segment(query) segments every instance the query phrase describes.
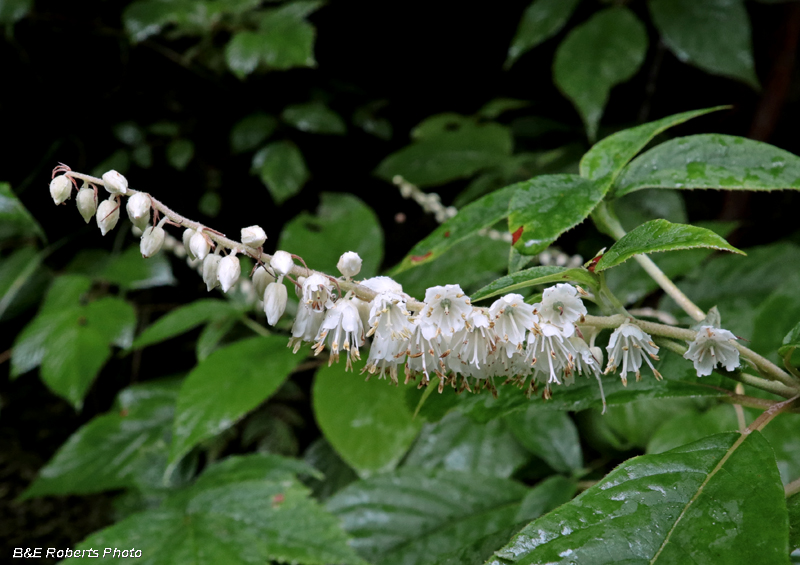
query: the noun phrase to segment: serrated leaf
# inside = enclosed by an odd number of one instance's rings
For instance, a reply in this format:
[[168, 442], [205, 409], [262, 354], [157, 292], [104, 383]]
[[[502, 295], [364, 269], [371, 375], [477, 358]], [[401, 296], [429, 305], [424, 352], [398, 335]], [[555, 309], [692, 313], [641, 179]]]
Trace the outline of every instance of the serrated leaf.
[[455, 131], [444, 131], [436, 135], [427, 136], [388, 156], [378, 166], [374, 174], [390, 182], [397, 174], [413, 184], [424, 187], [438, 185], [454, 180], [471, 176], [480, 170], [497, 165], [510, 155], [512, 150], [512, 139], [510, 130], [506, 127], [495, 123], [476, 126], [471, 125], [462, 127]]
[[[634, 458], [620, 465], [600, 482], [567, 504], [529, 524], [505, 547], [496, 553], [492, 564], [560, 562], [567, 551], [572, 561], [590, 564], [629, 562], [672, 563], [696, 562], [723, 563], [786, 563], [788, 550], [788, 520], [782, 487], [770, 446], [759, 432], [755, 431], [746, 436], [735, 433], [719, 434], [665, 453]], [[635, 532], [636, 543], [630, 537]]]
[[[337, 273], [336, 265], [342, 253], [347, 250], [353, 251], [359, 254], [363, 262], [359, 277], [368, 278], [376, 274], [383, 258], [383, 232], [377, 217], [372, 209], [359, 199], [352, 195], [339, 193], [321, 193], [319, 206], [314, 216], [303, 211], [285, 225], [276, 248], [288, 250], [302, 257], [310, 268], [329, 273]], [[335, 246], [330, 244], [337, 241]]]
[[690, 225], [672, 223], [662, 219], [656, 219], [645, 223], [631, 231], [617, 241], [611, 248], [606, 251], [595, 266], [595, 272], [599, 273], [622, 263], [626, 261], [635, 255], [658, 252], [699, 248], [707, 248], [728, 251], [744, 255], [745, 253], [732, 246], [711, 230]]
[[617, 6], [600, 11], [587, 21], [573, 29], [557, 49], [553, 66], [553, 78], [558, 87], [575, 105], [584, 121], [589, 139], [595, 140], [598, 125], [612, 87], [628, 80], [635, 75], [644, 60], [648, 44], [648, 38], [644, 26], [629, 9]]
[[457, 471], [466, 471], [488, 476], [508, 478], [530, 458], [515, 438], [516, 432], [513, 428], [513, 424], [508, 426], [501, 420], [496, 420], [483, 424], [479, 424], [457, 413], [450, 413], [439, 422], [426, 424], [417, 440], [403, 462], [403, 467], [413, 467], [425, 469], [447, 469]]
[[755, 88], [760, 87], [754, 68], [749, 16], [742, 0], [650, 0], [648, 4], [653, 22], [658, 29], [665, 44], [679, 59], [711, 73], [738, 79]]
[[509, 232], [513, 234], [514, 248], [524, 255], [535, 255], [547, 248], [562, 234], [581, 223], [602, 199], [605, 193], [605, 188], [602, 183], [583, 178], [577, 175], [563, 174], [559, 175], [541, 175], [515, 185], [516, 189], [510, 199], [508, 220]]
[[701, 134], [670, 140], [651, 149], [632, 161], [618, 178], [613, 191], [614, 198], [644, 188], [743, 190], [766, 191], [784, 189], [800, 189], [800, 157], [768, 144], [740, 137], [720, 134]]
[[556, 34], [561, 30], [576, 8], [580, 0], [536, 0], [528, 6], [523, 14], [513, 40], [509, 48], [505, 65], [506, 69], [510, 68], [517, 59], [525, 53]]
[[198, 364], [184, 381], [177, 403], [169, 463], [173, 465], [196, 444], [230, 427], [247, 413], [273, 394], [302, 359], [294, 355], [286, 346], [285, 338], [276, 335], [246, 339], [220, 349]]
[[184, 170], [194, 156], [194, 145], [190, 140], [184, 139], [175, 139], [168, 144], [166, 154], [167, 160], [172, 167], [180, 171]]
[[598, 285], [597, 277], [584, 268], [569, 269], [564, 267], [552, 266], [536, 266], [504, 276], [475, 292], [472, 296], [472, 300], [475, 301], [503, 294], [513, 293], [522, 289], [537, 285], [570, 281], [574, 281], [592, 288]]
[[412, 414], [405, 403], [402, 389], [391, 385], [386, 380], [372, 379], [366, 382], [358, 375], [365, 362], [356, 364], [353, 372], [346, 372], [343, 362], [320, 368], [315, 375], [312, 393], [315, 418], [326, 439], [341, 457], [362, 476], [393, 469], [408, 449], [421, 428], [422, 422], [413, 419]]
[[9, 183], [0, 182], [0, 241], [12, 237], [36, 237], [45, 243], [47, 240], [45, 234], [38, 222], [32, 216], [12, 190]]
[[257, 172], [277, 205], [282, 203], [299, 192], [310, 176], [302, 155], [296, 145], [289, 141], [272, 142], [255, 154], [253, 160], [253, 170]]
[[294, 104], [286, 107], [281, 114], [282, 119], [296, 128], [302, 131], [314, 133], [342, 135], [346, 133], [346, 125], [340, 116], [321, 102], [310, 102], [301, 104]]
[[504, 419], [509, 428], [520, 443], [547, 463], [555, 471], [566, 474], [575, 474], [583, 468], [583, 458], [577, 429], [569, 416], [565, 412], [542, 410], [540, 406], [532, 405], [523, 410], [511, 414]]
[[136, 339], [131, 348], [138, 349], [170, 338], [188, 331], [208, 321], [230, 315], [237, 310], [226, 301], [214, 299], [201, 299], [178, 308], [168, 313], [146, 328]]
[[246, 117], [237, 122], [231, 130], [230, 139], [231, 149], [233, 153], [242, 153], [255, 149], [273, 133], [277, 126], [277, 120], [271, 115], [261, 112], [257, 112]]

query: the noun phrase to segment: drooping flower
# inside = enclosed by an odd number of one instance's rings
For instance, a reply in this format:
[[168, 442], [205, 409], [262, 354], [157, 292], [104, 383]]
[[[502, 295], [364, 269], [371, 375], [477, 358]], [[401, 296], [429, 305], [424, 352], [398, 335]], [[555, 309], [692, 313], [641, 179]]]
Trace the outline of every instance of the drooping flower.
[[441, 336], [426, 337], [420, 322], [421, 315], [411, 319], [412, 334], [409, 340], [408, 356], [406, 363], [406, 370], [407, 380], [417, 374], [422, 373], [424, 377], [423, 382], [429, 381], [432, 374], [444, 378], [447, 369], [442, 359], [442, 344], [440, 340]]
[[275, 277], [272, 276], [263, 265], [259, 265], [255, 270], [252, 276], [252, 281], [254, 286], [255, 292], [257, 296], [263, 298], [268, 284], [276, 281]]
[[526, 351], [526, 357], [530, 362], [531, 367], [540, 372], [548, 375], [547, 384], [553, 383], [562, 384], [559, 376], [569, 375], [573, 371], [576, 352], [568, 340], [563, 334], [562, 329], [557, 325], [547, 322], [543, 322], [533, 331], [529, 333]]
[[472, 310], [469, 298], [465, 295], [460, 286], [456, 285], [435, 286], [426, 290], [425, 299], [425, 306], [419, 317], [419, 325], [425, 337], [430, 340], [439, 334], [443, 334], [448, 338], [456, 332], [465, 327], [467, 318]]
[[726, 370], [731, 371], [740, 365], [739, 352], [733, 345], [736, 336], [730, 331], [710, 326], [701, 326], [698, 330], [695, 338], [690, 344], [683, 357], [692, 361], [698, 377], [710, 375], [714, 368], [718, 365], [724, 366]]
[[192, 238], [196, 232], [192, 228], [187, 228], [182, 235], [182, 241], [188, 257], [192, 261], [197, 260], [191, 249], [190, 244]]
[[484, 379], [493, 375], [490, 370], [493, 364], [498, 338], [493, 325], [485, 309], [474, 308], [468, 317], [469, 324], [454, 334], [450, 342], [450, 353], [446, 358], [447, 366], [455, 373], [480, 379]]
[[191, 236], [190, 243], [190, 255], [193, 255], [197, 259], [202, 261], [206, 258], [211, 248], [209, 243], [205, 236], [200, 232], [196, 232]]
[[272, 282], [267, 285], [265, 290], [262, 295], [264, 304], [264, 310], [269, 324], [275, 326], [285, 311], [288, 296], [286, 286], [282, 283]]
[[349, 279], [355, 276], [360, 272], [362, 265], [362, 260], [356, 252], [349, 251], [342, 254], [337, 264], [337, 268], [345, 278]]
[[205, 256], [203, 263], [203, 279], [207, 286], [207, 290], [210, 291], [214, 288], [219, 285], [218, 273], [221, 257], [216, 254], [210, 254]]
[[310, 342], [315, 340], [325, 316], [324, 311], [317, 311], [313, 310], [300, 302], [298, 309], [292, 328], [292, 338], [290, 338], [288, 346], [293, 348], [293, 352], [297, 353], [303, 342]]
[[535, 315], [533, 306], [525, 303], [521, 294], [508, 294], [495, 301], [489, 309], [489, 316], [494, 322], [494, 329], [499, 338], [515, 346], [521, 346], [524, 342], [527, 331], [533, 329], [536, 325], [537, 320]]
[[255, 225], [241, 229], [241, 242], [245, 245], [255, 248], [261, 247], [265, 242], [267, 238], [265, 231], [259, 226]]
[[290, 273], [294, 266], [294, 262], [291, 255], [287, 252], [279, 250], [275, 252], [270, 261], [270, 265], [275, 272], [277, 276], [284, 276]]
[[352, 370], [352, 361], [360, 359], [359, 347], [365, 343], [365, 338], [361, 321], [358, 311], [348, 298], [343, 298], [336, 301], [332, 308], [328, 309], [317, 336], [314, 348], [315, 355], [319, 354], [327, 345], [330, 351], [329, 366], [334, 362], [338, 362], [340, 349], [347, 351], [346, 370]]
[[60, 175], [53, 178], [49, 186], [51, 196], [56, 205], [60, 204], [70, 198], [72, 189], [72, 183], [66, 175]]
[[160, 226], [150, 226], [145, 229], [141, 238], [140, 245], [140, 251], [143, 257], [148, 258], [158, 253], [163, 245], [166, 236], [164, 229]]
[[135, 226], [144, 231], [150, 221], [151, 205], [150, 198], [144, 193], [138, 192], [129, 198], [126, 205], [126, 210], [131, 221]]
[[626, 321], [612, 333], [606, 350], [609, 356], [605, 374], [613, 372], [621, 365], [621, 377], [623, 384], [627, 384], [627, 372], [635, 373], [637, 381], [641, 378], [640, 371], [643, 359], [649, 366], [657, 379], [661, 379], [661, 375], [653, 366], [651, 359], [658, 360], [658, 347], [654, 344], [650, 335], [646, 333], [637, 326]]
[[110, 170], [102, 175], [102, 180], [107, 191], [113, 195], [121, 194], [123, 195], [127, 193], [128, 185], [127, 179], [121, 174], [115, 170]]
[[587, 312], [586, 308], [579, 296], [577, 289], [571, 285], [563, 283], [547, 289], [543, 292], [542, 302], [534, 306], [542, 320], [555, 325], [562, 329], [563, 337], [570, 337], [574, 332], [574, 324], [580, 320]]
[[223, 291], [227, 293], [230, 288], [238, 281], [241, 273], [241, 265], [239, 260], [233, 253], [221, 259], [218, 268], [218, 278]]
[[93, 189], [86, 187], [82, 187], [79, 191], [76, 198], [76, 202], [79, 212], [85, 221], [87, 224], [95, 214], [97, 210], [97, 195]]
[[119, 204], [113, 196], [108, 199], [101, 202], [97, 209], [96, 220], [103, 236], [115, 227], [119, 218]]
[[305, 305], [314, 310], [319, 311], [323, 311], [324, 309], [333, 307], [332, 292], [333, 287], [328, 278], [320, 274], [315, 273], [303, 280], [302, 287], [302, 300]]

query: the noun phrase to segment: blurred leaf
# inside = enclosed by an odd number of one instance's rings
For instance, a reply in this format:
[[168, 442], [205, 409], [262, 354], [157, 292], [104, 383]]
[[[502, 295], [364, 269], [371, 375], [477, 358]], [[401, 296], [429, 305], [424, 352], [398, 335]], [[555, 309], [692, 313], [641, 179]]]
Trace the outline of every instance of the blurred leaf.
[[222, 204], [220, 195], [216, 192], [208, 191], [202, 195], [198, 203], [198, 209], [204, 214], [209, 217], [214, 218], [219, 214]]
[[262, 181], [268, 189], [276, 204], [282, 203], [299, 192], [310, 176], [302, 155], [296, 145], [289, 141], [278, 141], [269, 144], [254, 155], [252, 167], [259, 175]]
[[130, 146], [136, 146], [142, 144], [145, 140], [145, 134], [141, 127], [134, 121], [127, 121], [115, 125], [113, 129], [114, 135], [120, 142]]
[[0, 25], [12, 24], [18, 21], [27, 15], [33, 6], [33, 0], [2, 0], [0, 3]]
[[230, 332], [242, 315], [237, 312], [236, 314], [211, 320], [202, 331], [196, 343], [196, 353], [198, 361], [203, 361], [216, 350], [222, 341]]
[[452, 132], [477, 126], [476, 120], [472, 117], [453, 112], [445, 112], [429, 116], [424, 119], [413, 128], [410, 133], [412, 140], [420, 140], [424, 138], [431, 138], [448, 132]]
[[160, 121], [152, 124], [147, 128], [149, 132], [159, 136], [168, 137], [177, 137], [180, 132], [180, 126], [178, 123], [169, 121]]
[[388, 140], [392, 138], [393, 132], [392, 124], [388, 119], [376, 116], [375, 113], [379, 108], [375, 108], [374, 105], [368, 105], [356, 109], [352, 118], [354, 124], [366, 132], [379, 138], [384, 140]]
[[364, 363], [355, 364], [354, 373], [346, 373], [344, 361], [329, 367], [321, 367], [315, 375], [312, 393], [315, 418], [326, 439], [342, 458], [362, 476], [393, 469], [412, 443], [423, 423], [412, 418], [412, 414], [405, 404], [402, 389], [391, 385], [387, 381], [376, 379], [366, 382], [358, 374]]
[[574, 175], [541, 175], [524, 182], [518, 183], [509, 203], [508, 229], [514, 238], [514, 248], [524, 255], [535, 255], [544, 250], [562, 234], [583, 222], [604, 196], [605, 190], [602, 184]]
[[152, 565], [174, 564], [201, 565], [216, 563], [264, 563], [274, 561], [313, 565], [334, 564], [350, 564], [365, 565], [348, 545], [346, 537], [335, 519], [308, 497], [309, 491], [291, 476], [300, 468], [297, 461], [273, 456], [252, 455], [243, 457], [231, 457], [207, 469], [194, 485], [171, 494], [159, 508], [135, 514], [88, 537], [79, 547], [127, 547], [133, 544]]
[[693, 410], [687, 410], [665, 421], [650, 438], [647, 444], [647, 453], [657, 454], [700, 440], [705, 437], [724, 432], [737, 431], [739, 427], [733, 405], [717, 405], [704, 412], [700, 412]]
[[[287, 250], [302, 257], [311, 269], [332, 273], [337, 272], [336, 265], [342, 253], [349, 250], [359, 254], [363, 262], [359, 277], [368, 278], [376, 274], [383, 258], [383, 233], [376, 215], [369, 207], [356, 197], [349, 194], [331, 193], [321, 193], [319, 206], [315, 216], [302, 212], [283, 227], [277, 248]], [[330, 242], [336, 242], [335, 247]]]
[[536, 266], [504, 276], [475, 292], [472, 296], [472, 300], [476, 301], [499, 295], [518, 291], [532, 286], [556, 282], [573, 281], [593, 288], [598, 285], [597, 277], [584, 268], [569, 269], [564, 267], [552, 266]]
[[[603, 421], [601, 425], [607, 428], [608, 433], [614, 436], [612, 442], [616, 444], [615, 449], [626, 451], [637, 448], [645, 449], [653, 436], [659, 429], [673, 418], [691, 412], [697, 412], [705, 399], [697, 398], [685, 398], [651, 399], [643, 399], [610, 407], [604, 416], [597, 408], [592, 410], [595, 422]], [[694, 439], [699, 439], [711, 434], [701, 434]], [[719, 431], [731, 431], [727, 428]], [[587, 421], [593, 420], [590, 415]], [[590, 442], [596, 446], [596, 442]]]
[[123, 253], [111, 257], [100, 274], [100, 278], [128, 290], [135, 290], [175, 284], [176, 280], [173, 276], [170, 264], [164, 253], [160, 253], [150, 258], [145, 259], [141, 255], [138, 243], [127, 248]]
[[311, 444], [303, 455], [303, 460], [317, 469], [324, 475], [324, 479], [311, 484], [316, 499], [324, 501], [349, 484], [357, 480], [358, 476], [352, 468], [344, 462], [326, 440], [320, 437]]
[[755, 88], [760, 87], [754, 69], [749, 16], [742, 0], [650, 0], [648, 4], [653, 22], [658, 29], [664, 42], [678, 59], [714, 74], [736, 78]]
[[[795, 494], [786, 500], [789, 518], [790, 534], [790, 549], [794, 550], [791, 557], [795, 557], [796, 550], [800, 547], [800, 495]], [[793, 558], [792, 563], [797, 562]]]
[[540, 406], [530, 405], [526, 410], [513, 413], [505, 418], [507, 425], [519, 442], [533, 453], [545, 461], [551, 468], [560, 473], [569, 474], [577, 474], [583, 467], [583, 458], [577, 429], [567, 413], [559, 411], [543, 411]]
[[286, 107], [281, 114], [282, 119], [296, 128], [302, 131], [313, 133], [344, 135], [346, 132], [346, 125], [340, 116], [321, 102], [310, 102], [301, 104], [294, 104]]
[[268, 49], [265, 39], [261, 34], [250, 31], [242, 31], [235, 34], [226, 47], [225, 54], [226, 62], [230, 70], [241, 79], [255, 71], [262, 57], [262, 52]]
[[522, 55], [556, 34], [562, 29], [576, 8], [580, 0], [535, 0], [527, 8], [523, 14], [514, 38], [509, 48], [507, 58], [504, 66], [507, 70]]
[[595, 272], [601, 272], [620, 264], [626, 261], [635, 255], [658, 252], [689, 249], [702, 247], [719, 250], [724, 250], [745, 255], [745, 253], [732, 246], [711, 230], [691, 225], [675, 224], [662, 219], [647, 221], [622, 237], [607, 250], [595, 266]]
[[512, 436], [513, 425], [507, 425], [501, 420], [496, 420], [483, 424], [479, 424], [457, 413], [450, 413], [439, 422], [425, 424], [419, 437], [403, 462], [404, 467], [428, 469], [443, 469], [455, 471], [467, 471], [487, 476], [508, 478], [529, 459], [528, 455], [515, 439], [516, 432]]
[[10, 184], [2, 182], [0, 182], [0, 240], [7, 239], [13, 237], [38, 237], [41, 241], [46, 242], [47, 240], [43, 230], [39, 224], [31, 215], [11, 189]]
[[478, 115], [488, 120], [493, 120], [497, 118], [501, 115], [506, 112], [524, 108], [530, 105], [530, 101], [508, 98], [495, 98], [486, 103], [478, 112]]
[[768, 144], [740, 137], [718, 134], [701, 134], [671, 140], [654, 147], [631, 162], [616, 181], [613, 196], [618, 197], [633, 191], [648, 188], [742, 190], [769, 191], [779, 189], [800, 189], [800, 157]]
[[626, 231], [630, 231], [649, 220], [662, 219], [679, 224], [688, 224], [689, 222], [682, 193], [678, 191], [648, 189], [627, 194], [623, 198], [615, 200], [613, 205], [615, 214]]
[[25, 246], [17, 249], [10, 255], [0, 260], [0, 321], [9, 319], [28, 307], [39, 301], [46, 288], [47, 276], [41, 265], [47, 251], [40, 252], [33, 246]]
[[409, 182], [422, 187], [439, 185], [454, 180], [471, 176], [481, 170], [498, 164], [512, 152], [512, 140], [510, 130], [506, 127], [498, 124], [490, 123], [482, 125], [462, 127], [456, 131], [443, 131], [436, 135], [425, 137], [388, 156], [378, 166], [374, 174], [385, 180], [391, 181], [395, 175], [400, 175]]
[[198, 326], [215, 319], [222, 318], [238, 311], [226, 301], [215, 299], [201, 299], [175, 309], [161, 317], [154, 323], [149, 326], [140, 334], [131, 347], [137, 349], [160, 342], [193, 329]]
[[130, 167], [130, 152], [126, 149], [119, 149], [91, 170], [91, 174], [94, 176], [100, 177], [106, 172], [110, 170], [116, 170], [122, 174], [126, 174]]
[[800, 347], [800, 322], [787, 333], [782, 342], [782, 345], [778, 351], [779, 355], [783, 356], [791, 350]]
[[257, 112], [246, 117], [237, 122], [231, 130], [230, 139], [231, 149], [233, 153], [243, 153], [254, 149], [263, 143], [275, 130], [277, 126], [277, 120], [272, 116], [262, 112]]
[[800, 285], [800, 273], [796, 273], [788, 278], [770, 294], [765, 293], [765, 299], [753, 313], [753, 333], [749, 336], [752, 342], [747, 346], [775, 362], [779, 362], [777, 351], [782, 350], [785, 354], [786, 349], [781, 344], [800, 318], [800, 294], [796, 291]]
[[285, 338], [276, 335], [246, 339], [220, 349], [198, 364], [185, 379], [177, 403], [169, 464], [173, 465], [196, 444], [229, 428], [247, 413], [273, 394], [302, 359], [294, 355], [291, 350], [286, 348]]
[[184, 170], [194, 156], [194, 145], [190, 140], [184, 139], [177, 139], [172, 141], [171, 141], [167, 147], [167, 160], [172, 167], [180, 171]]
[[589, 140], [595, 139], [599, 122], [605, 108], [611, 88], [620, 83], [625, 82], [634, 76], [644, 60], [647, 51], [648, 39], [644, 26], [631, 11], [623, 7], [606, 8], [597, 13], [587, 21], [575, 27], [563, 41], [556, 52], [553, 68], [554, 81], [562, 92], [574, 103], [584, 121]]
[[771, 446], [776, 459], [782, 482], [787, 484], [800, 478], [800, 439], [797, 432], [800, 422], [800, 417], [793, 413], [783, 413], [774, 418], [764, 429], [762, 433]]
[[130, 152], [131, 159], [140, 167], [146, 169], [151, 167], [153, 163], [152, 150], [149, 145], [143, 144], [133, 148]]
[[177, 12], [184, 8], [186, 2], [171, 2], [167, 0], [139, 0], [128, 5], [123, 11], [122, 18], [125, 30], [134, 42], [140, 42], [152, 35], [159, 33], [164, 26], [177, 20]]

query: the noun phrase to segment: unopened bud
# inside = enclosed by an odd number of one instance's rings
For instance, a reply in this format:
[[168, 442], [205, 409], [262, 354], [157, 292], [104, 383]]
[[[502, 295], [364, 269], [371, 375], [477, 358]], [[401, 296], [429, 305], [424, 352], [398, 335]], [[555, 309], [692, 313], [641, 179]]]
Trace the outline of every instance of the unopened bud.
[[233, 254], [232, 254], [225, 257], [220, 261], [218, 269], [218, 278], [222, 288], [223, 292], [227, 292], [239, 279], [241, 268], [239, 259]]
[[88, 187], [82, 187], [79, 191], [76, 198], [76, 202], [79, 212], [85, 221], [87, 224], [95, 214], [97, 210], [97, 198], [94, 190]]
[[134, 225], [144, 231], [150, 220], [151, 205], [149, 196], [143, 193], [136, 193], [129, 198], [126, 207], [129, 218]]
[[255, 271], [252, 278], [255, 291], [257, 296], [263, 297], [268, 284], [275, 281], [275, 278], [266, 270], [264, 266], [259, 266]]
[[265, 313], [269, 324], [275, 326], [283, 314], [285, 310], [287, 302], [287, 291], [286, 286], [282, 283], [273, 282], [268, 284], [263, 296]]
[[265, 231], [259, 226], [255, 225], [246, 228], [242, 228], [241, 233], [241, 242], [245, 245], [255, 248], [261, 247], [265, 242], [267, 238]]
[[145, 229], [142, 236], [140, 244], [140, 250], [143, 257], [148, 258], [156, 254], [161, 248], [165, 239], [165, 232], [163, 228], [159, 226], [150, 226]]
[[210, 291], [214, 288], [219, 285], [218, 274], [218, 270], [221, 259], [220, 255], [211, 254], [206, 256], [203, 262], [203, 279], [207, 286], [207, 290]]
[[111, 170], [102, 175], [102, 180], [107, 191], [113, 195], [120, 194], [127, 194], [128, 183], [127, 179], [121, 174], [115, 170]]
[[348, 252], [342, 254], [337, 264], [337, 268], [347, 279], [352, 278], [360, 272], [362, 264], [362, 260], [358, 254], [349, 250]]
[[204, 260], [210, 251], [210, 246], [204, 235], [199, 232], [195, 232], [190, 241], [190, 253], [200, 260]]
[[195, 260], [196, 258], [191, 249], [190, 244], [191, 239], [196, 233], [194, 229], [188, 228], [183, 233], [182, 239], [183, 245], [190, 260]]
[[103, 236], [115, 227], [119, 218], [119, 204], [112, 195], [109, 199], [102, 201], [98, 207], [96, 217], [97, 223], [101, 230], [101, 234]]
[[597, 362], [598, 363], [598, 367], [602, 367], [604, 359], [603, 353], [600, 347], [596, 346], [590, 347], [590, 351], [592, 355]]
[[287, 252], [279, 250], [275, 252], [270, 262], [270, 264], [274, 271], [280, 276], [284, 276], [290, 273], [294, 266], [294, 262], [290, 254]]
[[71, 182], [66, 175], [59, 175], [52, 179], [50, 185], [50, 193], [56, 205], [63, 203], [70, 198], [72, 186]]

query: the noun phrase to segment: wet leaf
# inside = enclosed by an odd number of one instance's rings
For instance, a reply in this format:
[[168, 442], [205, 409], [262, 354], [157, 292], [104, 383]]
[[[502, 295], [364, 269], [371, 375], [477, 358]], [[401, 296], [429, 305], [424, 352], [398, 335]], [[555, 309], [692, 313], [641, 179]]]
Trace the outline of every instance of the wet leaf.
[[540, 406], [530, 405], [524, 410], [513, 413], [505, 418], [508, 427], [520, 443], [547, 463], [555, 471], [566, 474], [575, 474], [583, 468], [583, 458], [577, 428], [566, 412], [542, 410]]
[[597, 286], [598, 282], [595, 276], [587, 270], [582, 268], [569, 269], [564, 267], [552, 266], [536, 266], [504, 276], [475, 292], [472, 296], [473, 301], [481, 300], [502, 294], [513, 293], [532, 286], [560, 282], [573, 281], [591, 288]]
[[321, 102], [311, 102], [300, 104], [294, 104], [286, 107], [281, 115], [281, 119], [302, 131], [313, 133], [342, 135], [346, 133], [346, 125], [340, 116]]
[[237, 122], [231, 130], [230, 139], [231, 149], [233, 153], [243, 153], [254, 149], [260, 145], [273, 133], [277, 126], [278, 122], [273, 116], [262, 112], [257, 112], [246, 117]]
[[166, 340], [186, 332], [214, 319], [225, 317], [238, 311], [226, 301], [215, 299], [201, 299], [184, 306], [180, 307], [166, 314], [145, 329], [136, 339], [131, 348], [137, 349]]
[[44, 232], [39, 224], [31, 215], [11, 189], [10, 184], [2, 182], [0, 182], [0, 241], [12, 237], [36, 237], [45, 243], [47, 240]]
[[262, 181], [269, 191], [276, 204], [282, 203], [299, 192], [307, 181], [310, 175], [302, 155], [296, 145], [289, 141], [272, 142], [255, 154], [253, 160], [253, 170], [258, 173]]
[[42, 268], [42, 261], [46, 255], [46, 251], [39, 252], [34, 246], [26, 246], [18, 249], [0, 261], [0, 320], [7, 320], [39, 301], [46, 288], [49, 274], [46, 269]]
[[509, 48], [505, 65], [506, 69], [510, 68], [517, 59], [525, 53], [556, 34], [561, 30], [576, 8], [580, 0], [536, 0], [528, 6], [523, 14], [514, 38]]
[[167, 160], [171, 166], [180, 171], [184, 170], [194, 156], [194, 145], [190, 140], [182, 139], [177, 139], [172, 141], [171, 141], [167, 147]]

